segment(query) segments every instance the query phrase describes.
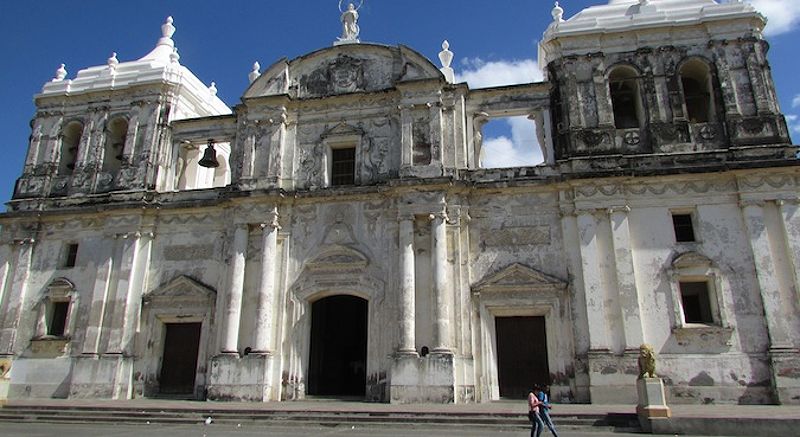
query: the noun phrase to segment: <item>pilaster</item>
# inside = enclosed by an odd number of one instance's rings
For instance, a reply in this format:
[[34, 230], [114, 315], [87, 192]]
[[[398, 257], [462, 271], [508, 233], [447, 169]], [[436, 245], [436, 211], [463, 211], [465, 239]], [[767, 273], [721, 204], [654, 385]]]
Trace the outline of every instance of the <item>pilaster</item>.
[[411, 105], [401, 105], [397, 108], [400, 110], [401, 134], [401, 168], [405, 167], [409, 167], [413, 165], [413, 119], [411, 111], [412, 107]]
[[21, 348], [17, 343], [18, 327], [26, 305], [29, 278], [33, 252], [36, 241], [33, 237], [17, 239], [13, 241], [14, 248], [11, 257], [14, 261], [8, 267], [8, 279], [3, 285], [4, 289], [2, 295], [3, 299], [1, 308], [3, 309], [2, 322], [0, 326], [0, 355], [14, 355], [21, 352]]
[[113, 311], [105, 354], [120, 354], [124, 356], [131, 356], [133, 352], [133, 339], [140, 314], [141, 296], [146, 286], [145, 280], [149, 264], [151, 243], [154, 236], [152, 233], [136, 232], [117, 234], [119, 248], [117, 268], [115, 273], [116, 281], [114, 292], [109, 294], [113, 296]]
[[601, 269], [601, 256], [598, 238], [598, 224], [593, 210], [580, 210], [577, 217], [578, 233], [580, 246], [581, 262], [586, 300], [586, 310], [589, 326], [593, 328], [589, 332], [589, 349], [597, 351], [610, 351], [605, 301], [604, 275]]
[[82, 354], [95, 355], [99, 353], [100, 349], [100, 341], [103, 331], [103, 327], [107, 308], [108, 294], [111, 288], [113, 257], [113, 240], [99, 246], [98, 258], [102, 260], [98, 263], [96, 276], [92, 291], [89, 314], [85, 332]]
[[637, 350], [641, 344], [645, 343], [642, 319], [640, 298], [637, 288], [634, 266], [628, 215], [631, 208], [625, 206], [608, 209], [611, 225], [616, 275], [620, 309], [622, 316], [624, 335], [624, 343], [625, 350]]
[[794, 319], [785, 313], [786, 309], [794, 307], [793, 303], [784, 301], [784, 294], [776, 265], [776, 261], [770, 243], [770, 232], [776, 231], [768, 229], [768, 225], [765, 219], [764, 202], [756, 201], [742, 201], [741, 206], [753, 256], [761, 296], [768, 328], [770, 341], [770, 349], [784, 349], [792, 347], [790, 322]]

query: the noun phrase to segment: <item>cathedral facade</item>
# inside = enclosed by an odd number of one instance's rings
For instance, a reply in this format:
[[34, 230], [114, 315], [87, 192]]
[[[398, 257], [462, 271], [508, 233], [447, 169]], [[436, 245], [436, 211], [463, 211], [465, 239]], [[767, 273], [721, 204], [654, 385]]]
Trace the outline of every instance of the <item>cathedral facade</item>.
[[[231, 109], [179, 62], [170, 17], [154, 50], [139, 60], [86, 68], [70, 80], [62, 67], [37, 97], [28, 156], [7, 211], [0, 216], [0, 392], [10, 399], [33, 397], [120, 399], [161, 396], [216, 400], [272, 401], [345, 396], [379, 402], [481, 402], [523, 396], [533, 383], [549, 384], [555, 402], [635, 403], [638, 348], [652, 344], [672, 403], [800, 403], [800, 164], [777, 100], [762, 32], [766, 20], [747, 3], [706, 0], [612, 0], [565, 19], [558, 5], [539, 45], [539, 61], [547, 76], [544, 82], [479, 89], [454, 81], [446, 44], [438, 66], [411, 48], [359, 42], [356, 9], [343, 12], [344, 33], [335, 45], [252, 72], [240, 103]], [[544, 162], [536, 166], [494, 169], [482, 167], [484, 123], [508, 116], [527, 116], [535, 126]]]

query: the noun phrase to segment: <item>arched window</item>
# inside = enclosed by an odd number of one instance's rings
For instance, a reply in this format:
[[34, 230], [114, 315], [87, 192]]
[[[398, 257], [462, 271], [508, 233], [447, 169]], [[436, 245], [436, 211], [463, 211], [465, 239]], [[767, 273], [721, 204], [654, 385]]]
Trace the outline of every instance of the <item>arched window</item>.
[[123, 151], [128, 129], [128, 123], [125, 118], [119, 117], [113, 119], [109, 124], [104, 151], [102, 170], [104, 172], [115, 174], [119, 171], [121, 164]]
[[64, 278], [57, 278], [47, 286], [43, 297], [38, 306], [38, 318], [35, 338], [39, 339], [44, 338], [69, 338], [73, 332], [74, 328], [74, 314], [76, 306], [77, 293], [72, 282]]
[[675, 316], [675, 328], [682, 328], [702, 326], [715, 326], [724, 328], [728, 326], [721, 284], [722, 277], [720, 271], [709, 258], [696, 252], [686, 252], [676, 256], [669, 270], [672, 279], [671, 284]]
[[691, 123], [705, 123], [712, 120], [713, 108], [711, 80], [711, 75], [708, 65], [704, 62], [698, 59], [693, 59], [684, 63], [681, 67], [679, 73], [682, 86], [687, 118]]
[[58, 175], [67, 175], [71, 174], [75, 167], [78, 156], [78, 149], [83, 132], [83, 125], [79, 122], [71, 122], [62, 131], [59, 165], [58, 170]]
[[609, 74], [609, 84], [616, 129], [624, 129], [637, 128], [641, 127], [644, 114], [638, 81], [638, 75], [637, 71], [630, 67], [621, 66], [616, 68]]

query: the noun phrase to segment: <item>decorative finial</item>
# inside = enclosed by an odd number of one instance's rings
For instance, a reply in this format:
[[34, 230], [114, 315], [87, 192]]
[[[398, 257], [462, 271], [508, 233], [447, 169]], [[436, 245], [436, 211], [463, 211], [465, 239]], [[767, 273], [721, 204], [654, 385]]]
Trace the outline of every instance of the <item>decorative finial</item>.
[[176, 64], [178, 64], [179, 63], [180, 55], [179, 55], [177, 47], [174, 47], [172, 52], [170, 55], [170, 62]]
[[440, 68], [440, 70], [444, 75], [446, 79], [449, 83], [455, 83], [455, 78], [454, 71], [451, 65], [454, 56], [453, 52], [449, 50], [449, 42], [445, 39], [442, 44], [442, 50], [438, 55], [443, 67]]
[[65, 64], [62, 63], [56, 71], [56, 75], [55, 76], [52, 80], [54, 82], [58, 82], [62, 81], [66, 78], [67, 74], [67, 70], [65, 68]]
[[161, 27], [162, 33], [162, 37], [166, 39], [171, 39], [172, 35], [175, 33], [176, 29], [173, 24], [174, 20], [173, 20], [172, 16], [167, 16], [165, 23]]
[[259, 76], [260, 78], [260, 66], [259, 62], [255, 61], [253, 65], [251, 71], [248, 76], [250, 84], [251, 83], [253, 83]]
[[218, 91], [216, 86], [215, 82], [212, 81], [210, 86], [208, 88], [209, 92], [214, 96], [216, 96]]
[[439, 54], [439, 58], [441, 62], [443, 67], [446, 68], [450, 67], [454, 55], [449, 49], [449, 42], [445, 39], [442, 44], [442, 50]]
[[112, 54], [110, 58], [108, 58], [107, 63], [108, 66], [112, 71], [115, 70], [119, 62], [117, 58], [117, 54], [116, 52], [112, 52]]
[[557, 0], [554, 7], [552, 11], [552, 16], [555, 22], [561, 22], [565, 21], [563, 19], [564, 9], [560, 7], [559, 3]]

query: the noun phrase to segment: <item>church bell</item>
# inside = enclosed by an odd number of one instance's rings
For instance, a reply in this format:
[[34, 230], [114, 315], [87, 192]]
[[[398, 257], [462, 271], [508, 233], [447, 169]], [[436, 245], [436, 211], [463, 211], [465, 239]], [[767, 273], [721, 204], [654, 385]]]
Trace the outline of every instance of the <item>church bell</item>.
[[208, 168], [215, 168], [219, 166], [219, 162], [217, 158], [216, 152], [214, 148], [214, 144], [213, 140], [209, 140], [208, 145], [204, 152], [202, 159], [198, 163], [200, 166]]

